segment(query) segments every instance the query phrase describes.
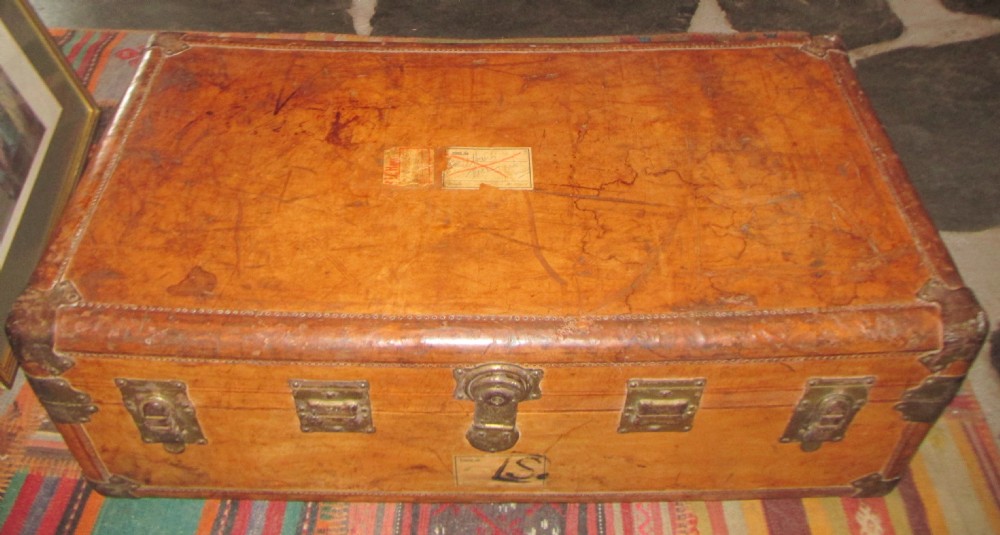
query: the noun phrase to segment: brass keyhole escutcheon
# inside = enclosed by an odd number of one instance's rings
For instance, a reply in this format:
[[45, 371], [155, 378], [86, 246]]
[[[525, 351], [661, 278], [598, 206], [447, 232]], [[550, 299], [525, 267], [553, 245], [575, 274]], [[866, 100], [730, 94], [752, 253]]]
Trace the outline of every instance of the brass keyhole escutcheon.
[[473, 401], [475, 405], [473, 422], [465, 435], [471, 445], [481, 450], [491, 452], [503, 451], [512, 447], [516, 444], [520, 436], [516, 426], [517, 409], [520, 402], [539, 398], [541, 394], [539, 386], [544, 371], [537, 369], [527, 369], [514, 364], [498, 363], [491, 363], [453, 370], [457, 385], [454, 395], [456, 399]]

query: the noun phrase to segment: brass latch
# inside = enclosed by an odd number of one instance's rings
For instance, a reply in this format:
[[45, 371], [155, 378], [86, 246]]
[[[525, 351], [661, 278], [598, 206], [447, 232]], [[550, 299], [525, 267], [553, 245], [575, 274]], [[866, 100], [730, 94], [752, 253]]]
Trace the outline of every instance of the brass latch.
[[520, 435], [516, 427], [517, 407], [519, 402], [541, 398], [541, 393], [539, 385], [544, 372], [539, 369], [527, 369], [513, 364], [497, 363], [489, 363], [467, 368], [455, 369], [453, 373], [457, 383], [454, 398], [461, 400], [471, 400], [475, 402], [474, 420], [466, 435], [470, 444], [480, 450], [491, 452], [506, 450], [514, 446], [518, 440]]
[[628, 390], [618, 429], [618, 433], [643, 432], [683, 432], [690, 431], [701, 399], [706, 382], [704, 378], [695, 379], [632, 379], [628, 381]]
[[301, 431], [306, 432], [350, 432], [371, 433], [375, 431], [373, 424], [368, 381], [313, 381], [294, 379], [289, 382], [295, 403]]
[[856, 414], [867, 402], [868, 391], [875, 381], [874, 376], [851, 378], [816, 378], [808, 380], [806, 389], [795, 410], [780, 442], [800, 442], [802, 451], [815, 451], [825, 442], [842, 440], [847, 429]]
[[166, 451], [173, 453], [180, 453], [184, 451], [187, 444], [207, 444], [197, 419], [194, 406], [189, 399], [186, 386], [183, 382], [174, 380], [163, 381], [127, 379], [117, 378], [114, 383], [121, 389], [124, 405], [131, 415], [140, 432], [143, 441], [147, 443], [161, 443]]

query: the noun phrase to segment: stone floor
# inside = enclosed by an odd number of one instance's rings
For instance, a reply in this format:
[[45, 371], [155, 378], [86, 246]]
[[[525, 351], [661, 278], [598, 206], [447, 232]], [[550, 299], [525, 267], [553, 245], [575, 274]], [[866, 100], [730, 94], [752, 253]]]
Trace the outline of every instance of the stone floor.
[[[789, 29], [843, 35], [861, 80], [927, 207], [965, 277], [993, 318], [1000, 318], [1000, 164], [1000, 10], [998, 0], [668, 0], [380, 0], [267, 0], [161, 0], [30, 0], [46, 24], [56, 27], [238, 31], [328, 32], [402, 36], [482, 38], [683, 32], [723, 32]], [[971, 382], [990, 418], [995, 436], [1000, 436], [1000, 379], [984, 357], [975, 365]]]

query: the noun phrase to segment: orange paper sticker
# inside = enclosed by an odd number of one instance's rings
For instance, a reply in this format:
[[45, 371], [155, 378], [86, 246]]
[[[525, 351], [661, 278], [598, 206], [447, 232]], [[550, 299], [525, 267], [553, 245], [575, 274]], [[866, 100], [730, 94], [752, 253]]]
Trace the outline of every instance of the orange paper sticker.
[[434, 181], [433, 164], [433, 150], [425, 148], [399, 147], [392, 147], [384, 151], [383, 170], [383, 183], [390, 186], [407, 187], [432, 185]]
[[447, 166], [442, 175], [442, 186], [448, 189], [477, 189], [482, 185], [487, 185], [502, 189], [517, 189], [524, 190], [533, 189], [533, 178], [531, 149], [526, 147], [451, 147], [446, 150]]

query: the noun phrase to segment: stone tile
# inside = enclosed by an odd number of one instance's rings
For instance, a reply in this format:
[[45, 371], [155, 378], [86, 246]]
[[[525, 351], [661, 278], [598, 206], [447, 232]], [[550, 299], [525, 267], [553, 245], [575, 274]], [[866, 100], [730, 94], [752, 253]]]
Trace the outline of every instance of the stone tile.
[[849, 50], [851, 58], [856, 61], [894, 50], [912, 47], [931, 47], [978, 39], [1000, 34], [1000, 19], [992, 18], [949, 11], [941, 4], [941, 0], [886, 0], [895, 14], [903, 23], [905, 30], [899, 38]]
[[[992, 322], [992, 328], [999, 329], [997, 322], [1000, 317], [1000, 273], [997, 269], [998, 250], [1000, 252], [1000, 226], [988, 230], [977, 232], [942, 232], [942, 237], [952, 256], [967, 286], [971, 288]], [[991, 349], [994, 354], [1000, 350], [1000, 332], [994, 331], [991, 336], [992, 344], [988, 341], [969, 371], [967, 385], [972, 388], [979, 402], [994, 437], [1000, 437], [1000, 373], [991, 363]]]
[[933, 48], [908, 48], [884, 54], [858, 62], [857, 71], [861, 82], [934, 221], [941, 230], [977, 230], [1000, 225], [1000, 91], [1000, 35], [987, 38]]
[[817, 34], [840, 34], [849, 48], [862, 46], [899, 37], [904, 27], [884, 0], [856, 0], [849, 2], [838, 0], [718, 0], [735, 30], [746, 31], [794, 30]]
[[943, 5], [950, 10], [959, 12], [982, 15], [1000, 18], [1000, 3], [995, 0], [942, 0]]
[[698, 0], [493, 0], [380, 0], [372, 22], [374, 35], [467, 38], [550, 37], [607, 35], [635, 35], [686, 31], [697, 6]]
[[311, 32], [354, 33], [351, 16], [347, 12], [351, 0], [294, 0], [287, 2], [275, 2], [271, 0], [179, 0], [157, 1], [115, 0], [28, 0], [48, 27], [147, 30], [244, 32], [258, 33], [267, 32]]

